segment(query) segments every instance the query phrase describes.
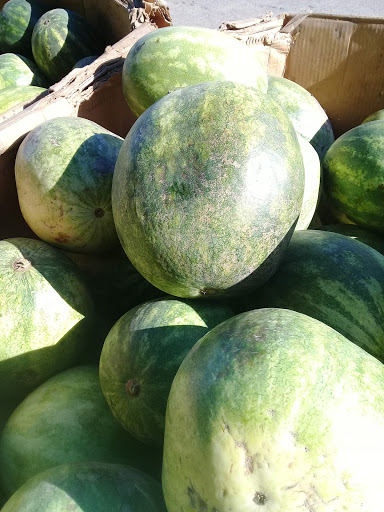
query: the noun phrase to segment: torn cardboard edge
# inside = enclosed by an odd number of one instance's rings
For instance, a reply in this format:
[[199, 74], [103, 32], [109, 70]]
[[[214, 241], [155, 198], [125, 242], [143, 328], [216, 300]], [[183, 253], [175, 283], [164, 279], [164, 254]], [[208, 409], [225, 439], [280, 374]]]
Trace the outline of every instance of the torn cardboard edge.
[[218, 30], [228, 33], [248, 46], [252, 47], [257, 54], [259, 60], [268, 73], [272, 75], [283, 76], [286, 66], [286, 62], [293, 40], [293, 32], [313, 11], [307, 11], [302, 13], [298, 13], [288, 20], [288, 14], [285, 13], [274, 16], [272, 12], [267, 13], [261, 17], [235, 21], [228, 21], [224, 22], [220, 25]]

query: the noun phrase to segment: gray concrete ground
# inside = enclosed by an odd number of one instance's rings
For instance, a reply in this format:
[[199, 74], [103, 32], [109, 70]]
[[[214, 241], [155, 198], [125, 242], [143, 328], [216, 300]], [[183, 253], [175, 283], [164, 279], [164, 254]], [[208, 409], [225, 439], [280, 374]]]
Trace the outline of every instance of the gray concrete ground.
[[337, 2], [333, 0], [316, 1], [312, 0], [292, 0], [288, 1], [276, 0], [271, 2], [260, 0], [222, 1], [195, 0], [166, 0], [170, 10], [174, 25], [193, 25], [214, 28], [218, 28], [222, 22], [252, 18], [257, 17], [271, 11], [275, 14], [286, 12], [295, 13], [309, 10], [318, 13], [340, 14], [369, 17], [384, 17], [384, 0], [353, 0]]

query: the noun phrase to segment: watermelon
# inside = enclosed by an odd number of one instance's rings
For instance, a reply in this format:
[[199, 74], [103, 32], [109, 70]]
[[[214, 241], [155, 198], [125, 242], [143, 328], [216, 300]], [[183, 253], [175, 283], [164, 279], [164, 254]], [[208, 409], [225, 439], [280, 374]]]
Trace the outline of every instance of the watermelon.
[[59, 117], [45, 121], [29, 132], [18, 149], [15, 162], [15, 173], [17, 192], [21, 210], [23, 217], [34, 233], [43, 240], [63, 249], [87, 253], [109, 252], [119, 245], [112, 215], [111, 196], [112, 178], [115, 164], [123, 139], [90, 120], [78, 117]]
[[97, 56], [89, 56], [81, 58], [79, 61], [78, 60], [75, 64], [72, 69], [78, 68], [82, 68], [90, 64], [99, 57]]
[[267, 76], [265, 71], [259, 63], [251, 49], [231, 36], [213, 29], [188, 26], [164, 27], [143, 36], [132, 46], [125, 59], [122, 74], [123, 94], [131, 110], [139, 117], [149, 106], [170, 92], [180, 88], [204, 82], [224, 80], [233, 80], [253, 86], [264, 92], [267, 90]]
[[329, 149], [323, 161], [324, 181], [324, 188], [331, 204], [339, 211], [343, 213], [356, 224], [380, 233], [384, 233], [384, 161], [382, 157], [384, 144], [384, 121], [376, 121], [362, 124], [355, 127], [340, 136]]
[[5, 112], [15, 107], [19, 107], [21, 104], [30, 100], [29, 103], [38, 98], [44, 93], [46, 92], [46, 88], [30, 85], [11, 85], [0, 89], [0, 114]]
[[130, 310], [115, 323], [105, 340], [101, 354], [99, 372], [102, 391], [114, 415], [127, 431], [136, 438], [146, 443], [162, 447], [163, 443], [166, 404], [172, 381], [182, 361], [194, 344], [213, 327], [235, 314], [227, 305], [221, 303], [181, 300], [170, 296], [144, 303]]
[[384, 120], [384, 109], [382, 109], [371, 114], [365, 118], [362, 122], [362, 124], [365, 123], [378, 120]]
[[36, 62], [39, 67], [49, 79], [53, 83], [57, 82], [67, 74], [80, 59], [93, 55], [100, 55], [104, 49], [99, 37], [84, 17], [76, 12], [67, 9], [59, 8], [55, 8], [46, 12], [40, 17], [33, 30], [31, 41], [33, 55]]
[[32, 85], [46, 88], [49, 85], [46, 79], [42, 74], [35, 63], [31, 60], [21, 55], [13, 53], [5, 53], [0, 55], [0, 90], [8, 86], [25, 86]]
[[162, 483], [168, 512], [225, 511], [260, 511], [370, 512], [381, 509], [384, 496], [384, 473], [379, 469], [384, 456], [384, 365], [328, 326], [310, 317], [290, 310], [267, 308], [239, 314], [215, 327], [198, 342], [182, 363], [171, 387], [166, 416]]
[[63, 464], [85, 461], [94, 461], [112, 463], [127, 464], [159, 478], [161, 463], [160, 452], [146, 446], [133, 438], [123, 429], [113, 416], [103, 396], [100, 386], [97, 365], [75, 366], [52, 377], [27, 396], [12, 413], [5, 426], [0, 438], [0, 480], [7, 497], [11, 496], [20, 486], [30, 478], [44, 470]]
[[160, 483], [144, 473], [127, 465], [93, 462], [81, 462], [70, 464], [64, 464], [44, 471], [29, 480], [18, 489], [8, 501], [1, 512], [56, 512], [60, 511], [83, 512], [166, 512], [162, 490]]
[[298, 137], [302, 154], [305, 172], [305, 183], [303, 200], [299, 217], [296, 225], [295, 230], [300, 230], [307, 229], [310, 225], [318, 205], [321, 192], [321, 167], [320, 160], [316, 151], [311, 144], [302, 137]]
[[283, 77], [268, 75], [268, 95], [276, 101], [287, 113], [298, 133], [305, 139], [310, 142], [317, 152], [321, 162], [324, 157], [328, 149], [335, 140], [333, 130], [329, 119], [324, 109], [312, 94], [303, 87], [296, 83]]
[[0, 53], [19, 53], [29, 58], [32, 57], [31, 39], [34, 26], [44, 11], [43, 7], [36, 1], [22, 0], [8, 0], [3, 6], [0, 11]]
[[332, 327], [377, 358], [384, 362], [384, 256], [365, 244], [344, 235], [326, 231], [305, 230], [295, 232], [277, 271], [267, 283], [244, 300], [245, 309], [274, 307], [291, 309], [315, 318]]
[[350, 237], [371, 247], [379, 252], [384, 255], [384, 237], [378, 234], [356, 225], [338, 223], [336, 224], [330, 224], [321, 226], [321, 230], [325, 231], [329, 231], [341, 234]]
[[13, 406], [40, 384], [56, 373], [75, 364], [88, 344], [94, 340], [93, 322], [94, 314], [92, 299], [84, 281], [79, 274], [75, 265], [58, 250], [42, 241], [23, 238], [15, 238], [0, 241], [0, 380], [1, 409], [8, 403]]
[[120, 241], [130, 261], [147, 280], [166, 293], [183, 298], [231, 296], [265, 281], [275, 271], [296, 224], [302, 204], [304, 188], [304, 168], [297, 135], [285, 112], [265, 94], [252, 87], [232, 81], [215, 81], [184, 87], [165, 96], [150, 107], [138, 118], [125, 139], [117, 159], [112, 186], [112, 206], [115, 223]]

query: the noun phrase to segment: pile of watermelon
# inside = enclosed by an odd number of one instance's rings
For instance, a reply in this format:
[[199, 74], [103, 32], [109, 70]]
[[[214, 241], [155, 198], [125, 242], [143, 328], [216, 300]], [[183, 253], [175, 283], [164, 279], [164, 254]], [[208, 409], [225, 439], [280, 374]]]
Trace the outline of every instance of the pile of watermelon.
[[366, 512], [380, 511], [384, 497], [384, 475], [380, 469], [384, 454], [384, 251], [384, 125], [380, 112], [336, 139], [329, 118], [317, 100], [301, 86], [282, 77], [268, 76], [251, 47], [220, 31], [184, 26], [157, 29], [138, 40], [126, 57], [122, 73], [122, 93], [137, 118], [125, 139], [84, 118], [64, 117], [47, 120], [29, 132], [18, 148], [14, 169], [20, 210], [36, 237], [0, 240], [0, 485], [4, 504], [1, 512], [70, 511], [95, 512], [255, 512], [259, 511]]
[[104, 46], [101, 38], [82, 15], [74, 11], [58, 7], [49, 10], [37, 0], [8, 0], [0, 11], [0, 114], [21, 103], [38, 98], [52, 85], [60, 80], [74, 68], [88, 64], [104, 51]]

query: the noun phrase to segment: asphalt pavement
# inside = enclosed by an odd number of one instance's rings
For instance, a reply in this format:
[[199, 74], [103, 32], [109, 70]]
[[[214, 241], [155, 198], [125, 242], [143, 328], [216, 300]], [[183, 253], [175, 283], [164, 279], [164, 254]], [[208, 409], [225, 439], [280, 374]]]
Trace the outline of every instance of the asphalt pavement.
[[192, 25], [211, 28], [218, 28], [223, 21], [233, 21], [258, 17], [270, 12], [274, 14], [287, 13], [310, 12], [369, 17], [384, 17], [384, 0], [353, 0], [336, 2], [331, 0], [319, 1], [292, 0], [287, 2], [282, 1], [276, 2], [266, 2], [255, 0], [250, 0], [213, 2], [208, 0], [166, 0], [170, 10], [174, 25]]

